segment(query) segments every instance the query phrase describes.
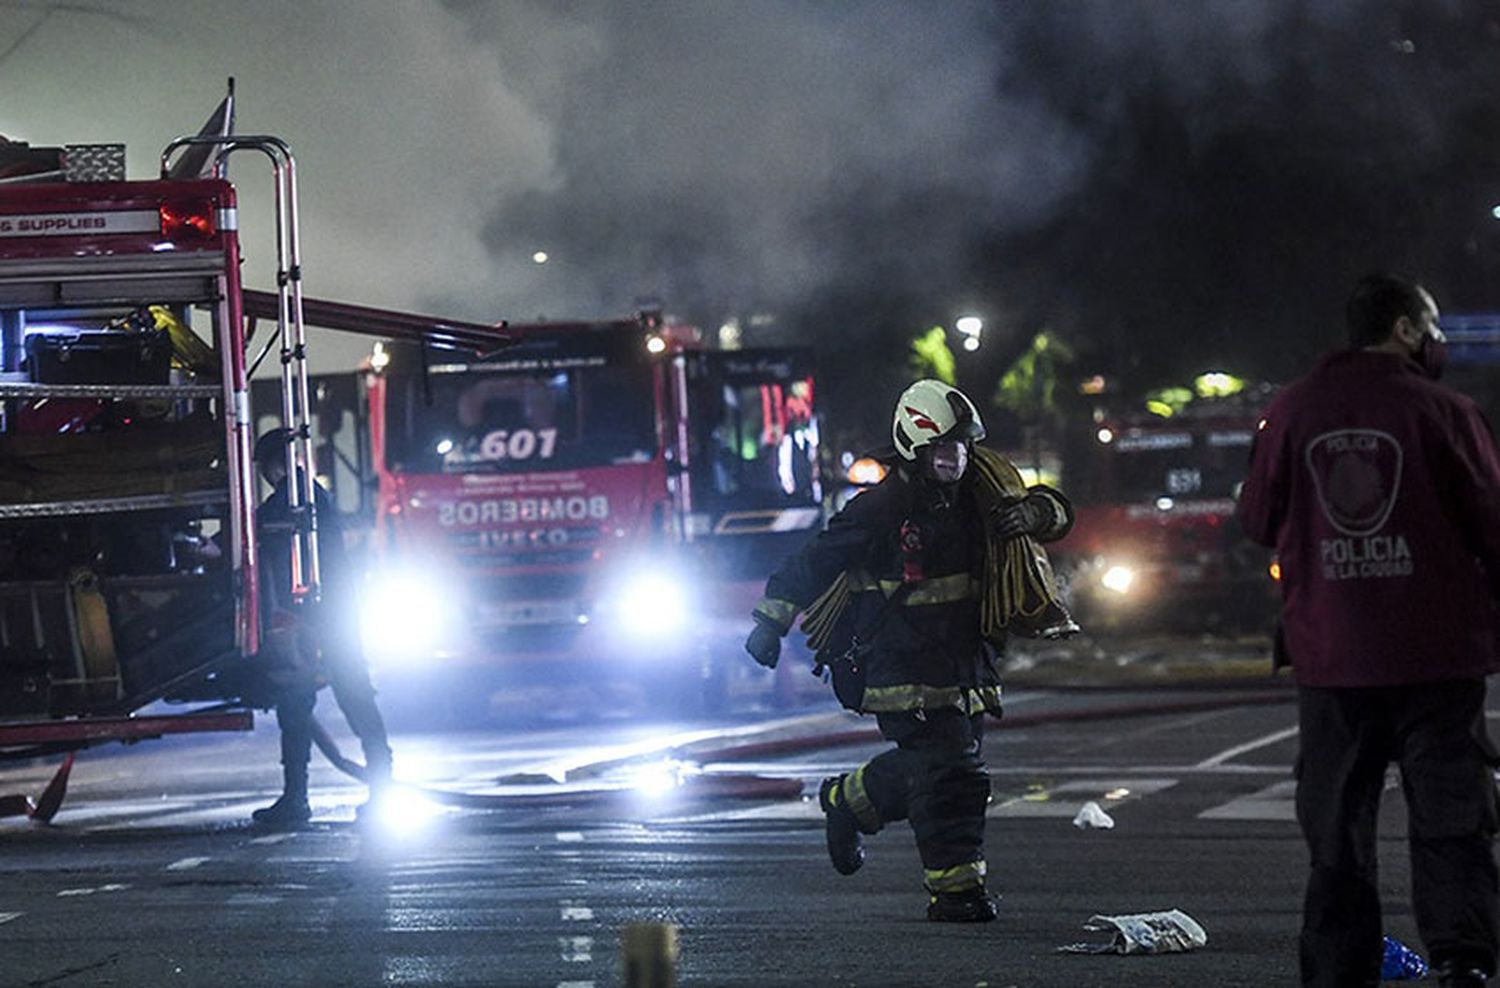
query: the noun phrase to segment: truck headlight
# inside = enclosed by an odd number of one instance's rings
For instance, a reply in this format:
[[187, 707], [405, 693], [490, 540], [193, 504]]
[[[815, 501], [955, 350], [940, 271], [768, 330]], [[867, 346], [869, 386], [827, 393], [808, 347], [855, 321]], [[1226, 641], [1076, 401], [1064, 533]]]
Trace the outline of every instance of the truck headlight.
[[366, 586], [361, 608], [361, 633], [366, 653], [377, 659], [418, 660], [432, 657], [453, 619], [452, 600], [438, 583], [419, 570], [378, 575]]
[[1136, 578], [1136, 571], [1128, 566], [1116, 564], [1108, 567], [1100, 577], [1100, 585], [1110, 591], [1121, 595], [1128, 594]]
[[685, 581], [675, 573], [656, 571], [642, 574], [623, 586], [617, 601], [621, 622], [629, 632], [639, 637], [660, 637], [676, 633], [688, 622], [690, 602]]

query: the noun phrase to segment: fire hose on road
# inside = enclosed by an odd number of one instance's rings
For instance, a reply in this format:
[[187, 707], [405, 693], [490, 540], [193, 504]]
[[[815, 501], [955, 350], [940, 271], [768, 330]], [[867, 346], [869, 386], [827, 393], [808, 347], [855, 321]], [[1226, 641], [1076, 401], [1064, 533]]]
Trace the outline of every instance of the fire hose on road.
[[[427, 785], [400, 783], [403, 787], [439, 804], [461, 808], [490, 809], [519, 805], [534, 806], [565, 805], [614, 798], [634, 788], [628, 783], [610, 782], [610, 774], [644, 762], [691, 766], [748, 761], [881, 742], [881, 734], [872, 726], [852, 729], [816, 731], [762, 741], [722, 744], [722, 734], [699, 732], [666, 743], [549, 772], [512, 775], [498, 780], [497, 791], [465, 792]], [[1227, 695], [1123, 703], [1022, 714], [1007, 714], [992, 726], [992, 730], [1014, 730], [1048, 725], [1204, 712], [1242, 707], [1289, 704], [1296, 700], [1292, 689], [1279, 688]], [[799, 779], [755, 774], [681, 771], [674, 782], [689, 799], [765, 799], [794, 798], [802, 794], [803, 784]], [[334, 739], [320, 723], [314, 721], [314, 743], [334, 767], [359, 781], [366, 781], [365, 766], [343, 755]], [[704, 746], [718, 740], [718, 747]]]

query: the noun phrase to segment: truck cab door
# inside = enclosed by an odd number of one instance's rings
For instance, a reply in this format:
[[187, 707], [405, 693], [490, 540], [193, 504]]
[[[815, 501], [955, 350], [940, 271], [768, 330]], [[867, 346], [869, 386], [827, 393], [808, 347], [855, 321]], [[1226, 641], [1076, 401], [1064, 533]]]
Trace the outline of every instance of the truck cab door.
[[689, 355], [691, 471], [695, 506], [688, 523], [693, 537], [731, 538], [737, 542], [780, 543], [803, 539], [823, 521], [820, 426], [815, 403], [816, 389], [811, 350], [803, 348], [760, 348], [748, 350], [702, 352]]

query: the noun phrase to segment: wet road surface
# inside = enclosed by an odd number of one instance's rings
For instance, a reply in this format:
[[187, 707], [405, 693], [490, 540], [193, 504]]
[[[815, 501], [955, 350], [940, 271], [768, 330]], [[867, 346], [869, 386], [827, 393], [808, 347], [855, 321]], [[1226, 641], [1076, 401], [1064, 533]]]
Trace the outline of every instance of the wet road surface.
[[[927, 924], [916, 849], [903, 823], [871, 839], [867, 867], [845, 879], [827, 864], [815, 782], [884, 750], [865, 721], [824, 706], [787, 714], [746, 711], [723, 723], [563, 722], [520, 731], [501, 727], [451, 734], [397, 732], [397, 776], [429, 788], [379, 823], [352, 822], [361, 789], [314, 756], [315, 825], [301, 833], [262, 835], [244, 823], [251, 809], [274, 798], [278, 780], [274, 723], [263, 717], [255, 733], [178, 739], [85, 753], [78, 761], [67, 802], [51, 828], [0, 819], [0, 985], [481, 985], [602, 986], [620, 984], [619, 933], [628, 922], [671, 922], [679, 928], [681, 985], [959, 985], [963, 986], [1264, 985], [1295, 981], [1295, 939], [1306, 858], [1292, 817], [1290, 770], [1297, 746], [1289, 691], [1258, 689], [1168, 691], [1011, 690], [1006, 719], [985, 740], [994, 789], [987, 836], [992, 888], [1003, 896], [999, 921], [979, 927]], [[1057, 946], [1095, 937], [1080, 930], [1089, 915], [1182, 908], [1208, 929], [1209, 946], [1193, 954], [1153, 957], [1059, 955]], [[1382, 887], [1389, 933], [1413, 944], [1399, 792], [1391, 791], [1382, 818]], [[40, 791], [56, 762], [0, 766], [0, 793]], [[1072, 817], [1092, 799], [1116, 821], [1113, 830], [1075, 829]]]

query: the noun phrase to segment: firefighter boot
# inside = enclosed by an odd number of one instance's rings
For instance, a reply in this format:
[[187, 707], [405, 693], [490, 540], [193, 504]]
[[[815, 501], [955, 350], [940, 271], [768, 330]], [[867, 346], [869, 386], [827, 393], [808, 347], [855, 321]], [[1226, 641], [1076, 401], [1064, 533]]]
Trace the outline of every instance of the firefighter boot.
[[284, 767], [284, 791], [280, 798], [269, 806], [255, 810], [252, 814], [252, 822], [259, 828], [272, 831], [289, 831], [298, 829], [307, 824], [311, 815], [307, 795], [307, 772], [305, 763], [297, 767]]
[[289, 831], [298, 829], [307, 824], [311, 816], [309, 804], [305, 796], [289, 792], [284, 794], [269, 806], [255, 810], [252, 814], [252, 821], [258, 828], [271, 831]]
[[934, 891], [929, 887], [929, 901], [927, 916], [930, 921], [941, 922], [988, 922], [997, 918], [998, 910], [996, 900], [987, 894], [982, 884], [958, 891]]
[[367, 769], [366, 780], [368, 787], [368, 796], [366, 801], [356, 806], [355, 811], [356, 821], [362, 824], [372, 821], [379, 815], [382, 807], [389, 804], [393, 786], [391, 754], [389, 748], [380, 749], [367, 747], [365, 752]]
[[842, 875], [851, 875], [860, 869], [864, 861], [864, 849], [861, 835], [856, 819], [844, 800], [841, 784], [845, 776], [828, 777], [820, 784], [819, 797], [820, 807], [825, 814], [825, 825], [827, 849], [834, 868]]

